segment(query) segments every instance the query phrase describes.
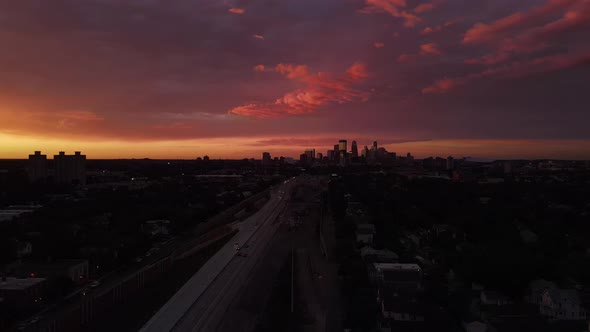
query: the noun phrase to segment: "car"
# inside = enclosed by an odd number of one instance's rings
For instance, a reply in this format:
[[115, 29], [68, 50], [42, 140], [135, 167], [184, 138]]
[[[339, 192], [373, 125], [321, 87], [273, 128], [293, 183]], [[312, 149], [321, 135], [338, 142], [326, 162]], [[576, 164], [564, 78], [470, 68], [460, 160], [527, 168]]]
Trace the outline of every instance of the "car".
[[95, 288], [99, 286], [101, 285], [99, 284], [101, 284], [99, 280], [90, 280], [89, 283], [89, 287], [91, 288]]
[[234, 249], [236, 250], [240, 250], [240, 247], [238, 242], [237, 241], [234, 245]]

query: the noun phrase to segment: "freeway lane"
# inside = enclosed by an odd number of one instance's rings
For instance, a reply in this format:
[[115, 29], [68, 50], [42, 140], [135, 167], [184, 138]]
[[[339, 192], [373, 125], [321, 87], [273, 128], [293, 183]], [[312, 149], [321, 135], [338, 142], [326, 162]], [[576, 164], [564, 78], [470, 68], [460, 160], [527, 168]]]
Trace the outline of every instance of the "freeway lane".
[[[203, 320], [204, 314], [209, 315], [211, 300], [215, 300], [216, 305], [221, 309], [226, 299], [218, 296], [229, 294], [236, 279], [242, 273], [242, 269], [247, 268], [251, 262], [255, 262], [260, 251], [264, 249], [265, 240], [274, 234], [277, 226], [272, 223], [279, 216], [288, 200], [290, 189], [295, 181], [291, 180], [271, 190], [271, 198], [259, 211], [238, 225], [239, 232], [206, 263], [142, 328], [141, 331], [192, 331], [194, 326], [208, 325], [214, 322], [210, 319]], [[242, 246], [249, 245], [242, 250], [249, 253], [248, 257], [236, 257], [236, 250], [232, 247], [236, 241]]]

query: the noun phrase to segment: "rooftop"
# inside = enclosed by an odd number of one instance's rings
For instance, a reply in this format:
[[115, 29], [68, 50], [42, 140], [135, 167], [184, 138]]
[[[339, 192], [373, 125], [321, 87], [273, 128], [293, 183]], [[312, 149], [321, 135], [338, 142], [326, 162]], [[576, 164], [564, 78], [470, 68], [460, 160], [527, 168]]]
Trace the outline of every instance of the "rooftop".
[[9, 277], [4, 281], [0, 281], [0, 290], [22, 290], [26, 289], [43, 282], [47, 279], [43, 278], [31, 278], [21, 279], [13, 277]]
[[416, 264], [410, 264], [390, 263], [375, 263], [373, 264], [376, 270], [387, 270], [391, 271], [392, 270], [413, 271], [421, 271], [420, 267]]

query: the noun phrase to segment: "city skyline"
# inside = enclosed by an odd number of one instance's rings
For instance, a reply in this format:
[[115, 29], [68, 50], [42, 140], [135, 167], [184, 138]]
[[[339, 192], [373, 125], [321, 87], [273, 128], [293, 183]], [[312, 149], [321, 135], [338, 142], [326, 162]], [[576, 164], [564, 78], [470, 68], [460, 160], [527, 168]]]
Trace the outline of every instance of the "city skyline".
[[0, 42], [12, 47], [0, 55], [0, 66], [6, 69], [0, 80], [0, 158], [17, 158], [33, 151], [85, 150], [90, 158], [191, 158], [205, 154], [218, 158], [241, 158], [258, 155], [263, 150], [294, 157], [307, 146], [323, 150], [333, 138], [348, 137], [364, 143], [369, 137], [401, 146], [392, 150], [424, 157], [431, 155], [461, 155], [485, 158], [525, 158], [590, 159], [589, 96], [585, 91], [590, 69], [590, 46], [585, 38], [590, 31], [590, 4], [585, 0], [486, 1], [482, 4], [464, 0], [428, 1], [359, 0], [347, 1], [272, 1], [272, 6], [264, 2], [215, 1], [166, 3], [155, 1], [63, 1], [55, 3], [24, 0], [0, 5]]

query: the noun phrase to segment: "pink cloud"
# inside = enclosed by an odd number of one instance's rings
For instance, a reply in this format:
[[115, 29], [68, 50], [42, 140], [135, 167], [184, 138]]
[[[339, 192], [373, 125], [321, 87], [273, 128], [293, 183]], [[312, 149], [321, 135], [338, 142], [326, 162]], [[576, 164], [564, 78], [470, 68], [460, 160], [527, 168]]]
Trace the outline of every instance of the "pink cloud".
[[527, 29], [513, 37], [509, 37], [499, 40], [493, 53], [478, 58], [466, 60], [466, 63], [475, 64], [496, 64], [508, 60], [515, 54], [528, 54], [548, 48], [555, 41], [559, 40], [560, 35], [565, 34], [586, 25], [590, 25], [590, 1], [586, 1], [566, 12], [559, 18], [544, 25]]
[[443, 29], [451, 27], [455, 25], [459, 21], [457, 20], [451, 20], [453, 21], [448, 21], [443, 24], [437, 26], [431, 27], [427, 27], [420, 33], [423, 35], [425, 35], [433, 33], [442, 31]]
[[404, 26], [409, 27], [413, 27], [422, 21], [422, 19], [414, 14], [403, 9], [407, 7], [406, 0], [365, 0], [365, 7], [359, 11], [364, 14], [377, 13], [387, 13], [396, 18], [400, 18], [405, 19]]
[[419, 14], [431, 11], [435, 9], [436, 7], [435, 3], [424, 3], [415, 7], [414, 10], [415, 13]]
[[253, 69], [254, 71], [263, 72], [265, 71], [265, 66], [261, 64], [254, 66]]
[[312, 113], [322, 106], [332, 104], [341, 104], [368, 100], [369, 92], [358, 90], [354, 86], [368, 77], [365, 65], [360, 63], [355, 63], [342, 75], [336, 76], [323, 72], [311, 73], [308, 67], [304, 65], [280, 64], [275, 67], [275, 71], [304, 86], [277, 98], [274, 102], [264, 103], [252, 103], [230, 109], [229, 113], [248, 117], [267, 118], [272, 118], [290, 115], [298, 115]]
[[402, 55], [398, 56], [397, 61], [399, 63], [409, 63], [414, 61], [414, 59], [411, 55], [407, 54], [400, 54]]
[[236, 14], [240, 15], [245, 13], [245, 9], [239, 8], [231, 8], [227, 10], [229, 11], [228, 12], [235, 14]]
[[254, 34], [253, 37], [257, 39], [263, 40], [265, 39], [264, 36], [256, 34]]
[[382, 48], [386, 45], [382, 42], [375, 42], [373, 45], [374, 47], [380, 49], [378, 48]]
[[590, 64], [590, 51], [586, 51], [573, 54], [562, 54], [542, 57], [530, 60], [519, 62], [515, 62], [508, 65], [504, 65], [491, 68], [475, 73], [460, 77], [435, 81], [434, 84], [423, 89], [422, 93], [426, 94], [433, 93], [444, 93], [474, 80], [490, 77], [509, 78], [518, 78], [540, 73], [544, 73], [557, 71], [586, 64]]
[[420, 54], [423, 55], [435, 55], [437, 56], [442, 54], [437, 45], [438, 44], [432, 43], [428, 43], [420, 46]]
[[515, 29], [526, 27], [569, 7], [581, 0], [548, 0], [544, 5], [532, 8], [531, 10], [524, 12], [519, 12], [499, 19], [490, 23], [477, 23], [464, 34], [463, 43], [468, 44], [479, 44], [492, 42], [500, 39]]

